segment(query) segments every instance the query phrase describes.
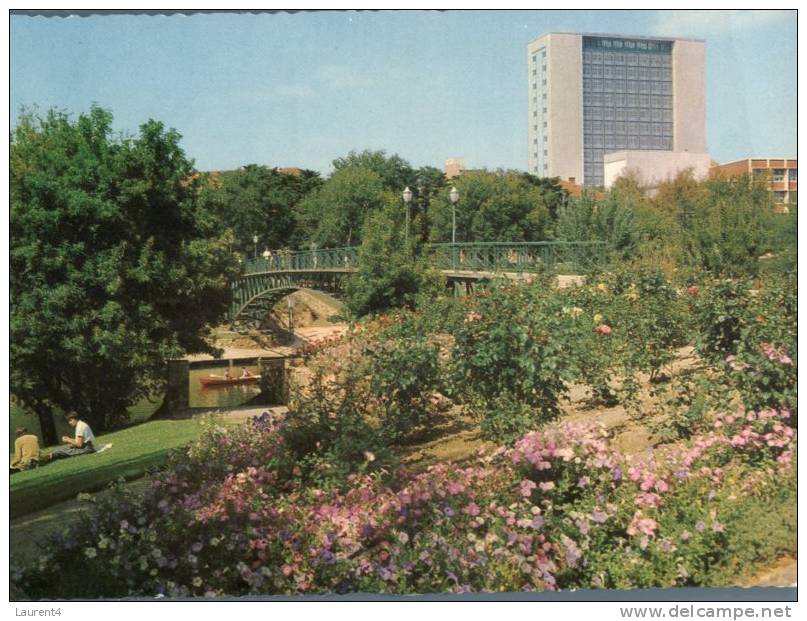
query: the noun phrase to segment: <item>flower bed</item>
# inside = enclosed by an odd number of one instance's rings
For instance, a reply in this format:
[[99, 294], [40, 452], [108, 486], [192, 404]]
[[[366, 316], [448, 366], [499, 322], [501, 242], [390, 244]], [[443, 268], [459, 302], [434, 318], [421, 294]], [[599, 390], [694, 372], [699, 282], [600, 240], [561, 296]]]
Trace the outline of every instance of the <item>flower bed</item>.
[[632, 462], [613, 450], [603, 429], [593, 425], [559, 425], [525, 435], [510, 449], [502, 447], [468, 467], [441, 463], [416, 476], [399, 471], [387, 477], [353, 474], [333, 486], [316, 487], [283, 455], [282, 426], [265, 416], [232, 433], [214, 430], [174, 459], [172, 466], [157, 477], [146, 498], [109, 500], [72, 532], [51, 543], [37, 567], [11, 571], [15, 589], [29, 597], [201, 596], [367, 592], [400, 593], [542, 590], [597, 587], [618, 588], [724, 583], [738, 564], [788, 549], [795, 539], [794, 521], [763, 528], [752, 549], [738, 539], [747, 535], [749, 516], [757, 520], [760, 505], [780, 521], [795, 498], [794, 467], [795, 434], [785, 410], [727, 414], [716, 421], [713, 429], [687, 443]]

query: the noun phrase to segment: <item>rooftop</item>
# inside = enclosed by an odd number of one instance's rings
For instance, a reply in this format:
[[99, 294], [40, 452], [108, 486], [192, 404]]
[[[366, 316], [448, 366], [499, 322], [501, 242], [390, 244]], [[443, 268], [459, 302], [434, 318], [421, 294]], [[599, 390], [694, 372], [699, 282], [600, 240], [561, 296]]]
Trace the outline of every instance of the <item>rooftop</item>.
[[587, 37], [616, 38], [620, 38], [653, 41], [687, 41], [705, 43], [705, 39], [682, 37], [651, 36], [627, 34], [604, 33], [572, 32], [567, 32], [551, 31], [542, 34], [531, 42], [531, 43], [551, 34], [578, 35]]

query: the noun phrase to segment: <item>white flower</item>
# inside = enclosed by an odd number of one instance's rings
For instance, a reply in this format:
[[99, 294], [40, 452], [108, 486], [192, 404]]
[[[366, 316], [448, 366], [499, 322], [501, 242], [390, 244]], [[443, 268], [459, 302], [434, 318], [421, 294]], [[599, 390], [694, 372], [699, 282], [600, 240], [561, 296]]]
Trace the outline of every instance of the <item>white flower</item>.
[[95, 558], [97, 555], [97, 550], [93, 547], [89, 547], [84, 549], [84, 553], [87, 558]]

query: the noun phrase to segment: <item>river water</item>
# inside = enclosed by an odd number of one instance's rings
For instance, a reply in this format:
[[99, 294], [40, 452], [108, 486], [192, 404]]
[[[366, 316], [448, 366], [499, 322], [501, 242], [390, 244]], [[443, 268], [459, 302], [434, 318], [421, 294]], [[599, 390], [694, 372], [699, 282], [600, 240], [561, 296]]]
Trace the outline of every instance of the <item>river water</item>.
[[[225, 364], [218, 366], [206, 366], [202, 368], [192, 368], [189, 373], [189, 407], [207, 407], [211, 408], [239, 406], [249, 401], [262, 392], [258, 383], [229, 386], [203, 386], [199, 379], [213, 375], [223, 377], [229, 366]], [[257, 365], [246, 365], [247, 370], [256, 376], [260, 371]], [[237, 377], [241, 375], [242, 370], [241, 366], [234, 366], [231, 371], [231, 375]]]

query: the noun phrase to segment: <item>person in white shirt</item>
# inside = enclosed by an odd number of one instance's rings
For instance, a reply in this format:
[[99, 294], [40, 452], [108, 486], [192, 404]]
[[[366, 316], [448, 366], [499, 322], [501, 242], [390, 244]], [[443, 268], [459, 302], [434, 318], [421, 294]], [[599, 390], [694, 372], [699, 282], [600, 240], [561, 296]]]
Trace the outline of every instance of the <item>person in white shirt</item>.
[[75, 437], [63, 436], [62, 441], [66, 443], [66, 446], [58, 448], [50, 454], [50, 460], [65, 458], [83, 454], [95, 452], [94, 444], [95, 437], [89, 425], [80, 419], [76, 413], [71, 413], [66, 416], [69, 425], [75, 427]]

